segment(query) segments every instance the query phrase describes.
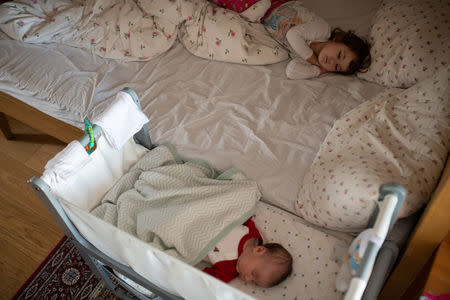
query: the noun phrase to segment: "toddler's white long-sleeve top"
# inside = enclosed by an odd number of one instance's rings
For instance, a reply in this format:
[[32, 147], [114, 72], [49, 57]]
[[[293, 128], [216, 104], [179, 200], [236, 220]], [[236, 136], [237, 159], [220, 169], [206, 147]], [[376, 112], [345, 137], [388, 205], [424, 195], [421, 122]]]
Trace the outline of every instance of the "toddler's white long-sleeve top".
[[[290, 62], [286, 70], [287, 76], [292, 79], [304, 79], [320, 76], [320, 68], [305, 61], [313, 55], [313, 51], [310, 47], [311, 42], [326, 41], [330, 38], [330, 26], [325, 20], [304, 7], [297, 1], [289, 1], [273, 10], [264, 20], [264, 24], [271, 35], [278, 41], [290, 50], [290, 56], [296, 60]], [[300, 57], [304, 62], [299, 60]]]

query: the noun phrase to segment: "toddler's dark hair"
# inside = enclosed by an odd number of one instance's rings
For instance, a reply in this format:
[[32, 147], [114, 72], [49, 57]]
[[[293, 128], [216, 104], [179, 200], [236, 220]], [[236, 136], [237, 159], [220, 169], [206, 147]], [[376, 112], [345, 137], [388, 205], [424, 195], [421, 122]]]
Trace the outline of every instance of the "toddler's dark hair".
[[340, 28], [336, 28], [331, 32], [330, 39], [336, 42], [340, 42], [344, 44], [348, 47], [355, 53], [356, 59], [350, 62], [349, 66], [348, 71], [344, 72], [339, 72], [348, 75], [354, 74], [356, 72], [366, 72], [370, 65], [371, 64], [370, 47], [369, 43], [363, 39], [359, 37], [352, 31], [344, 31]]
[[281, 245], [277, 243], [267, 243], [263, 245], [267, 250], [267, 254], [271, 256], [271, 263], [275, 264], [281, 267], [284, 271], [279, 275], [281, 276], [270, 285], [272, 286], [277, 285], [283, 281], [291, 274], [292, 270], [293, 259], [290, 253]]

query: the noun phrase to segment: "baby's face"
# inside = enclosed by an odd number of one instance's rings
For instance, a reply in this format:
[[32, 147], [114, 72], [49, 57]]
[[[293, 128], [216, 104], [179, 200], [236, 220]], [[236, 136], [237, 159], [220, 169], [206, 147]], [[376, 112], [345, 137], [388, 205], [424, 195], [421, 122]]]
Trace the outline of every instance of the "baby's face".
[[259, 286], [264, 287], [270, 287], [275, 280], [278, 274], [276, 269], [274, 265], [269, 262], [271, 262], [270, 257], [266, 252], [266, 248], [262, 246], [257, 246], [247, 253], [243, 253], [239, 256], [236, 269], [239, 274], [240, 279], [248, 283], [252, 283]]

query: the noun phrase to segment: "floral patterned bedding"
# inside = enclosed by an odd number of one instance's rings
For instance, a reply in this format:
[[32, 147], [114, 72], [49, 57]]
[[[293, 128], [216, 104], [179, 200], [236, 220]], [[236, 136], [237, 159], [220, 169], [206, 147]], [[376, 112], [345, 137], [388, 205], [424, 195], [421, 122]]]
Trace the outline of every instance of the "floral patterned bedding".
[[88, 0], [82, 1], [56, 0], [50, 1], [30, 0], [3, 3], [0, 7], [0, 29], [14, 39], [30, 43], [61, 43], [90, 50], [101, 57], [131, 61], [148, 60], [167, 51], [178, 37], [185, 47], [193, 54], [208, 59], [245, 64], [259, 65], [275, 63], [287, 59], [288, 55], [266, 32], [262, 24], [247, 22], [234, 12], [217, 6], [204, 0], [171, 0], [141, 1], [125, 0], [120, 1], [106, 0]]

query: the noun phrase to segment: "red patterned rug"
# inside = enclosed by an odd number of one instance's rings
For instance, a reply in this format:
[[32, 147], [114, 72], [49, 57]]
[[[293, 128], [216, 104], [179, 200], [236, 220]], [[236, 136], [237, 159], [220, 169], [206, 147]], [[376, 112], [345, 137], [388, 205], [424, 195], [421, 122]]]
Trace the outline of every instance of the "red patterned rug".
[[51, 252], [15, 295], [12, 299], [96, 299], [100, 300], [105, 299], [117, 299], [112, 292], [105, 288], [101, 282], [93, 274], [69, 239], [65, 236]]

